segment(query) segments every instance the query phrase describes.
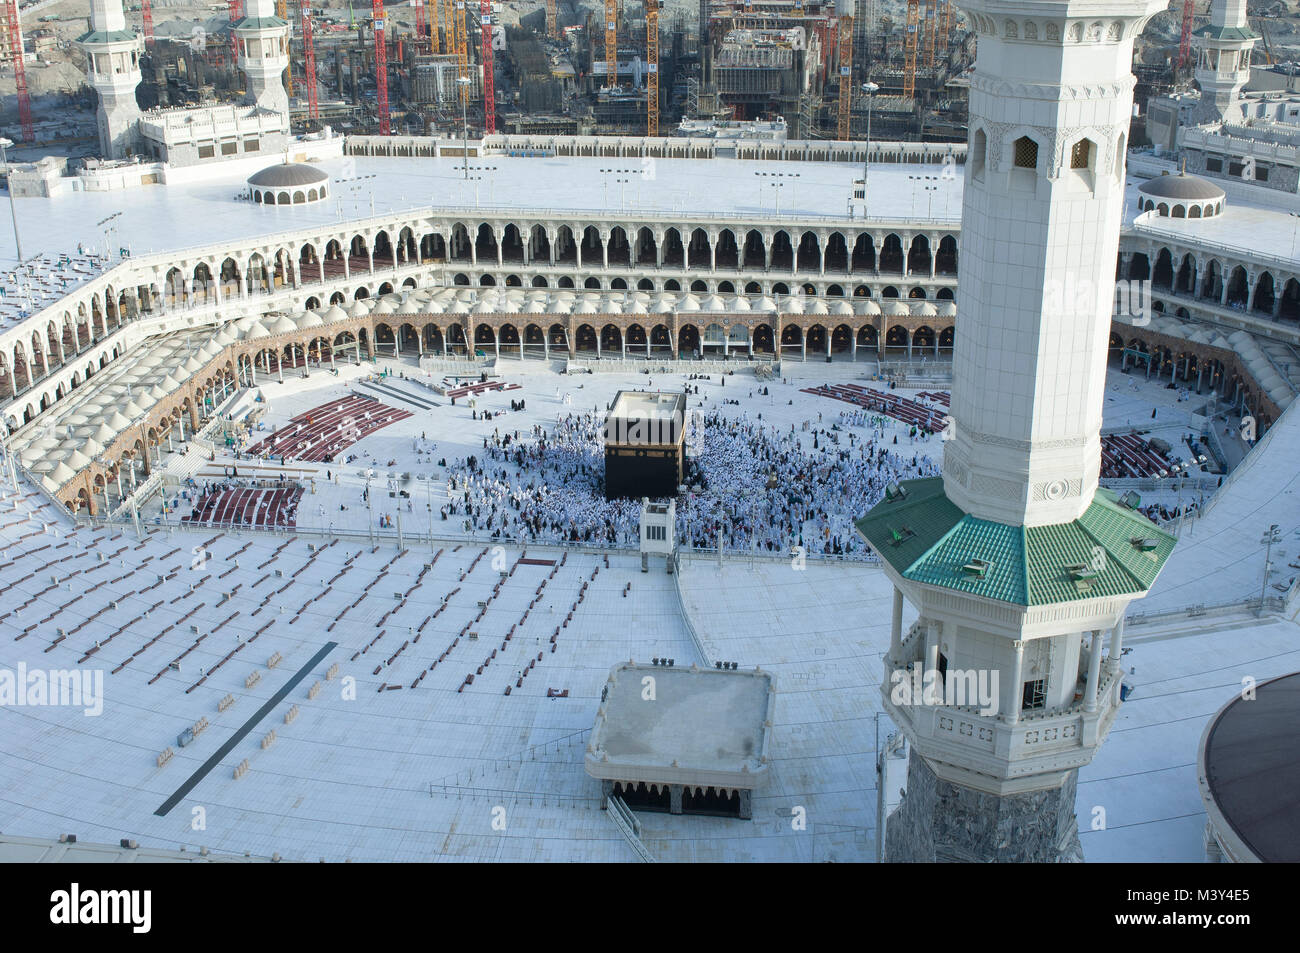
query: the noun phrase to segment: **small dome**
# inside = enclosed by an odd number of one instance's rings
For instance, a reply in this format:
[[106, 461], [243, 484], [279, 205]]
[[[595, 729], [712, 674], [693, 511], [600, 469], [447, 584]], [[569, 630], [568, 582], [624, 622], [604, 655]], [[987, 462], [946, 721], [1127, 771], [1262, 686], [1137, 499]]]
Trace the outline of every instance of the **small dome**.
[[282, 163], [261, 170], [248, 178], [247, 184], [261, 188], [288, 188], [309, 187], [327, 181], [330, 176], [321, 170], [303, 163]]
[[1180, 173], [1160, 175], [1139, 185], [1139, 191], [1146, 196], [1174, 201], [1217, 202], [1225, 197], [1224, 189], [1198, 176]]

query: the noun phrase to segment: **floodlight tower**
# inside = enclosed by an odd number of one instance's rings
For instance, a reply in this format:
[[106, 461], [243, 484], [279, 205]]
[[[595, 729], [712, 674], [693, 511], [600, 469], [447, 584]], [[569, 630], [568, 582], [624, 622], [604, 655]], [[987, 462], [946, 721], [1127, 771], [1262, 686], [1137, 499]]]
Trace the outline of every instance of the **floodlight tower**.
[[[882, 684], [883, 706], [911, 744], [907, 792], [884, 832], [886, 860], [1049, 861], [1082, 860], [1075, 810], [1078, 768], [1093, 760], [1119, 708], [1123, 621], [1129, 603], [1148, 592], [1175, 542], [1127, 502], [1099, 487], [1101, 426], [1134, 79], [1131, 69], [1134, 39], [1166, 0], [962, 0], [980, 36], [970, 90], [969, 148], [964, 174], [959, 290], [963, 324], [954, 355], [951, 416], [946, 422], [942, 477], [902, 482], [858, 524], [895, 586], [891, 637]], [[915, 605], [919, 619], [905, 632], [902, 626], [904, 600]]]

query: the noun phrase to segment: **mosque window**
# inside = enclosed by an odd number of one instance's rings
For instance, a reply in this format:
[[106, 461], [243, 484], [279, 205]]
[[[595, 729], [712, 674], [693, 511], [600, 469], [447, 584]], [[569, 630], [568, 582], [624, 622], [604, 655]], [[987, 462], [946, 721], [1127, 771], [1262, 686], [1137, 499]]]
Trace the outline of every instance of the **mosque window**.
[[977, 129], [973, 135], [971, 152], [972, 172], [972, 178], [982, 180], [984, 176], [987, 148], [987, 137], [983, 129]]
[[1093, 143], [1087, 139], [1082, 139], [1074, 144], [1071, 149], [1070, 162], [1070, 168], [1074, 170], [1086, 170], [1091, 168], [1094, 149]]
[[1038, 145], [1031, 137], [1025, 136], [1016, 140], [1014, 144], [1014, 164], [1016, 168], [1036, 169], [1038, 162]]

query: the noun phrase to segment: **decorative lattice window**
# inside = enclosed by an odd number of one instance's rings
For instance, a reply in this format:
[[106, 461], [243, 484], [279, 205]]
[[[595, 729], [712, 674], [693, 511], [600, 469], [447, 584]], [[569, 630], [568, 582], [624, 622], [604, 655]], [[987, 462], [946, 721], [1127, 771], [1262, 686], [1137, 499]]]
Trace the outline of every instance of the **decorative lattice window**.
[[1084, 138], [1071, 147], [1070, 168], [1077, 170], [1085, 170], [1091, 167], [1093, 148], [1092, 142]]
[[1020, 168], [1036, 169], [1038, 161], [1038, 143], [1026, 136], [1016, 140], [1014, 144], [1014, 166]]

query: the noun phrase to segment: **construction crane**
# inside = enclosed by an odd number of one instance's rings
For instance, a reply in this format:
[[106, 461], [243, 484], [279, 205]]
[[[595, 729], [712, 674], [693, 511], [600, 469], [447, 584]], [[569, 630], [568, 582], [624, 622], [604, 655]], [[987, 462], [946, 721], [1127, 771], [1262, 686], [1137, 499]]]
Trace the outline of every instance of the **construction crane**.
[[[458, 78], [468, 79], [468, 56], [465, 0], [455, 0], [456, 19], [455, 34], [455, 43], [458, 60]], [[469, 96], [469, 83], [459, 83], [462, 101], [467, 103]]]
[[234, 30], [235, 25], [243, 18], [243, 4], [242, 0], [228, 0], [228, 14], [231, 31], [229, 41], [229, 48], [232, 61], [236, 59], [238, 55], [238, 40]]
[[839, 18], [838, 46], [839, 84], [837, 129], [836, 139], [846, 142], [850, 137], [850, 125], [852, 77], [853, 16], [843, 13]]
[[308, 0], [301, 0], [300, 5], [301, 31], [304, 53], [304, 82], [306, 86], [308, 101], [308, 114], [310, 120], [319, 120], [319, 112], [311, 13]]
[[645, 0], [645, 8], [647, 47], [647, 137], [658, 137], [659, 105], [659, 34], [658, 19], [660, 7], [664, 0]]
[[380, 135], [389, 136], [390, 130], [385, 35], [385, 17], [383, 0], [373, 0], [372, 11], [375, 51], [375, 74], [377, 89], [377, 106], [379, 115]]
[[25, 64], [17, 0], [4, 0], [9, 43], [15, 75], [16, 88], [23, 141], [29, 143], [34, 141], [34, 134], [30, 101], [25, 72]]
[[905, 39], [905, 52], [903, 86], [903, 98], [912, 99], [915, 94], [915, 77], [917, 61], [917, 49], [919, 26], [919, 0], [907, 0], [907, 13]]
[[441, 53], [439, 34], [439, 9], [437, 0], [416, 0], [417, 3], [427, 3], [428, 11], [428, 33], [430, 40], [430, 53]]
[[453, 53], [455, 48], [454, 33], [454, 18], [452, 0], [435, 0], [441, 3], [443, 31], [443, 40], [442, 53]]
[[1272, 66], [1275, 61], [1269, 40], [1268, 31], [1265, 18], [1261, 16], [1257, 20], [1261, 39], [1267, 65]]
[[558, 0], [546, 0], [546, 32], [548, 37], [553, 40], [558, 40], [557, 15]]
[[153, 49], [155, 42], [154, 30], [152, 16], [150, 0], [142, 0], [142, 15], [144, 39], [147, 48]]
[[938, 13], [938, 0], [927, 0], [925, 19], [926, 35], [925, 39], [926, 61], [927, 67], [934, 67], [937, 47]]
[[606, 21], [605, 38], [605, 53], [607, 77], [607, 88], [615, 88], [617, 81], [617, 0], [605, 0], [605, 17]]
[[480, 0], [480, 15], [482, 31], [482, 51], [481, 55], [483, 74], [484, 122], [486, 135], [495, 134], [494, 60], [493, 53], [492, 0]]
[[1179, 51], [1176, 68], [1177, 73], [1181, 75], [1190, 56], [1190, 45], [1194, 15], [1194, 0], [1184, 0], [1181, 28]]
[[[287, 0], [276, 0], [276, 16], [280, 19], [288, 23]], [[286, 69], [287, 91], [291, 98], [294, 94], [293, 71], [292, 66], [292, 59], [290, 56], [288, 68]], [[148, 0], [143, 0], [145, 6], [148, 6]]]
[[416, 34], [417, 40], [425, 35], [425, 7], [424, 0], [409, 0], [411, 6], [415, 7], [416, 21]]

